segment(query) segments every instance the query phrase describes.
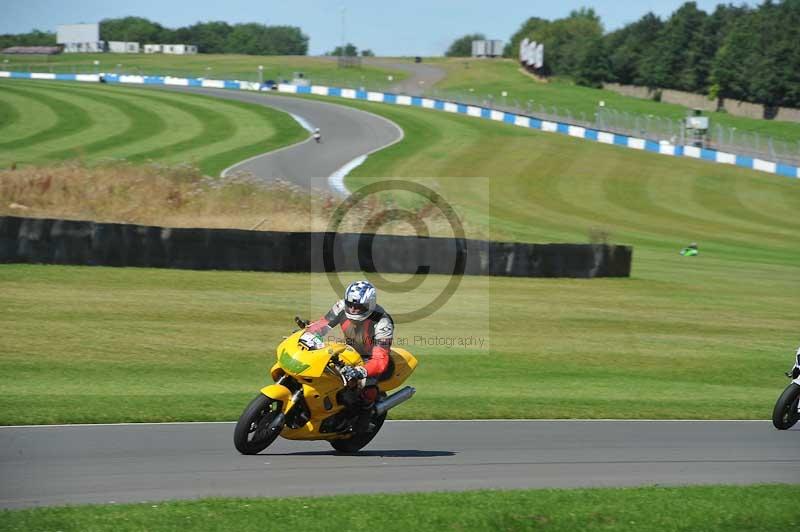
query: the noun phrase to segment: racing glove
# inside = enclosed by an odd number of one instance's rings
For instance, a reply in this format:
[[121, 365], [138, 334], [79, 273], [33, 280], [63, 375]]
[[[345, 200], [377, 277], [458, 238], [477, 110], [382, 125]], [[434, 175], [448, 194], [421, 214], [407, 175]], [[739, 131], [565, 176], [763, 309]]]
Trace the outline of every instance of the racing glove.
[[350, 365], [342, 367], [341, 373], [344, 379], [348, 385], [352, 382], [361, 380], [366, 378], [367, 374], [366, 368], [362, 366], [348, 366]]

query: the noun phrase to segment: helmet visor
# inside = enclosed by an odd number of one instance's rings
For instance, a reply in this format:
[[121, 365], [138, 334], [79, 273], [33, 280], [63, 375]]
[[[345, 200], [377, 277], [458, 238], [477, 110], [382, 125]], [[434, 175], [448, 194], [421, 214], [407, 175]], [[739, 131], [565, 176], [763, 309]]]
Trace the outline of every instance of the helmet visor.
[[360, 315], [366, 313], [368, 310], [368, 306], [363, 304], [352, 302], [346, 302], [346, 309], [348, 313], [356, 315]]

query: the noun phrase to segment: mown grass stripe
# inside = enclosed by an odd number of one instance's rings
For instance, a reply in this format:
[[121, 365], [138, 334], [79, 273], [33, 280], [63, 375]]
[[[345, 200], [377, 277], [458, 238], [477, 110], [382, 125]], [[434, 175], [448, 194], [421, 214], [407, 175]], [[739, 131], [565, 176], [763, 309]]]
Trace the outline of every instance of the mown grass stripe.
[[17, 139], [0, 143], [0, 150], [10, 150], [23, 147], [28, 148], [38, 144], [64, 138], [92, 127], [93, 121], [88, 112], [77, 105], [65, 100], [51, 96], [40, 89], [29, 89], [21, 90], [7, 86], [3, 89], [21, 96], [32, 96], [55, 113], [58, 118], [56, 124], [45, 130]]
[[94, 101], [100, 102], [117, 109], [127, 117], [129, 122], [126, 128], [120, 132], [80, 147], [80, 149], [70, 148], [49, 153], [44, 156], [49, 159], [66, 159], [79, 156], [89, 156], [129, 144], [138, 140], [153, 137], [166, 130], [168, 124], [156, 113], [132, 102], [128, 99], [111, 95], [105, 92], [85, 89], [77, 90], [69, 90], [72, 88], [55, 88], [54, 90], [63, 93], [68, 93], [77, 96], [90, 98]]
[[14, 106], [7, 102], [0, 100], [0, 130], [16, 124], [20, 120], [21, 114]]
[[0, 79], [0, 100], [6, 103], [19, 113], [19, 120], [14, 123], [14, 127], [0, 130], [0, 143], [17, 140], [50, 128], [56, 124], [58, 117], [55, 112], [34, 98], [25, 94], [13, 94], [5, 89], [10, 83]]
[[91, 116], [92, 122], [89, 127], [66, 137], [41, 143], [28, 147], [18, 149], [18, 157], [22, 162], [45, 161], [58, 161], [66, 159], [84, 159], [92, 156], [86, 152], [84, 148], [94, 143], [107, 139], [128, 128], [131, 120], [114, 104], [100, 101], [92, 95], [81, 91], [75, 91], [62, 87], [47, 87], [48, 94], [70, 103], [84, 110]]
[[268, 107], [249, 104], [230, 100], [226, 103], [247, 113], [250, 121], [257, 117], [261, 120], [261, 125], [263, 129], [269, 128], [269, 133], [249, 144], [220, 152], [203, 158], [199, 163], [200, 168], [209, 175], [217, 175], [225, 168], [236, 162], [244, 160], [255, 155], [268, 152], [300, 141], [306, 137], [306, 133], [291, 116]]
[[176, 155], [178, 153], [210, 145], [225, 139], [234, 135], [237, 127], [228, 117], [221, 113], [199, 105], [182, 101], [173, 101], [171, 105], [197, 118], [202, 124], [202, 129], [189, 139], [169, 144], [162, 147], [134, 154], [127, 157], [130, 161], [142, 161], [150, 159], [158, 159]]
[[95, 129], [80, 146], [59, 147], [49, 152], [34, 149], [29, 156], [30, 146], [21, 147], [20, 160], [27, 162], [64, 159], [79, 156], [91, 160], [106, 158], [128, 159], [134, 161], [152, 160], [169, 163], [195, 162], [204, 172], [214, 175], [237, 161], [301, 140], [304, 134], [302, 130], [288, 115], [267, 107], [240, 102], [225, 101], [202, 95], [169, 93], [137, 88], [114, 86], [80, 86], [68, 83], [17, 81], [15, 85], [42, 91], [44, 87], [52, 93], [71, 100], [87, 99], [117, 111], [129, 122], [123, 131]]

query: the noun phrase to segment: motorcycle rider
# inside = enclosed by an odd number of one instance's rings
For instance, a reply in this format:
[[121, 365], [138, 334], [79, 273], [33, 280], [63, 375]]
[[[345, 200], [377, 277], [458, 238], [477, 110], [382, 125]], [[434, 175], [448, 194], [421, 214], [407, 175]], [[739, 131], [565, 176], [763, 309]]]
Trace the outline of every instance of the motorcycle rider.
[[315, 128], [313, 133], [313, 137], [317, 144], [321, 142], [321, 133], [319, 128]]
[[365, 361], [364, 366], [345, 366], [342, 370], [342, 374], [348, 384], [357, 386], [360, 391], [359, 395], [362, 411], [354, 427], [355, 431], [363, 431], [368, 429], [372, 406], [378, 397], [377, 379], [388, 367], [394, 328], [393, 319], [381, 306], [377, 305], [377, 295], [375, 287], [369, 281], [363, 280], [352, 283], [346, 288], [343, 299], [337, 301], [324, 316], [307, 327], [307, 331], [323, 336], [335, 326], [340, 325], [347, 344], [353, 347]]

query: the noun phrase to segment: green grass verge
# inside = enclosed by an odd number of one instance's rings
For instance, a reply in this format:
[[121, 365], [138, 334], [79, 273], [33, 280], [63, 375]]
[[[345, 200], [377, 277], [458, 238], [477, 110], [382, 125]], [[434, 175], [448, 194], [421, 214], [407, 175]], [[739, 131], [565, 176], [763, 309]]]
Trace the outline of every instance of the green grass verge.
[[722, 486], [669, 488], [657, 487], [610, 489], [478, 491], [452, 493], [426, 493], [270, 499], [209, 499], [185, 502], [164, 502], [127, 505], [85, 506], [6, 511], [0, 513], [0, 529], [8, 531], [52, 530], [89, 532], [107, 530], [123, 531], [220, 530], [261, 531], [275, 528], [305, 530], [396, 531], [487, 530], [607, 531], [670, 532], [701, 530], [708, 532], [783, 532], [800, 526], [800, 518], [792, 509], [796, 499], [796, 486], [780, 485], [742, 487]]
[[[502, 92], [507, 91], [506, 101], [510, 104], [516, 99], [523, 107], [531, 99], [536, 105], [553, 106], [568, 110], [579, 120], [582, 114], [591, 121], [597, 109], [598, 102], [603, 100], [608, 108], [644, 116], [649, 115], [679, 120], [687, 116], [687, 108], [682, 106], [623, 96], [611, 91], [578, 86], [566, 80], [555, 79], [548, 83], [538, 83], [520, 72], [517, 61], [502, 59], [490, 60], [456, 59], [431, 59], [430, 63], [447, 71], [447, 77], [435, 86], [442, 95], [468, 95], [484, 97], [489, 94], [493, 95], [495, 102], [503, 102]], [[715, 112], [709, 114], [712, 124], [717, 124], [743, 132], [754, 132], [792, 142], [800, 141], [800, 123], [753, 119]]]
[[[634, 278], [598, 280], [465, 278], [450, 302], [427, 320], [397, 325], [397, 336], [421, 361], [410, 382], [419, 390], [415, 398], [392, 412], [394, 418], [766, 418], [784, 383], [789, 357], [784, 347], [796, 342], [796, 271], [768, 265], [738, 269], [712, 258], [695, 269], [682, 268], [679, 259], [645, 254]], [[269, 381], [267, 371], [275, 361], [274, 347], [290, 329], [293, 315], [320, 316], [336, 297], [321, 275], [6, 265], [0, 267], [0, 385], [0, 424], [197, 420], [235, 420], [260, 387]], [[448, 278], [433, 275], [412, 295], [382, 293], [382, 303], [395, 314], [416, 308], [430, 294], [440, 292]], [[434, 345], [419, 337], [445, 336], [460, 338], [477, 337], [487, 342], [483, 347]], [[355, 279], [358, 274], [345, 274], [343, 280]]]
[[[336, 58], [293, 56], [256, 56], [229, 54], [202, 54], [181, 56], [164, 54], [64, 54], [55, 56], [41, 57], [1, 56], [9, 62], [3, 65], [2, 70], [65, 73], [89, 73], [102, 72], [144, 75], [169, 75], [181, 77], [198, 77], [214, 79], [234, 79], [248, 81], [260, 80], [258, 67], [263, 65], [263, 80], [271, 79], [276, 81], [293, 79], [298, 72], [317, 84], [338, 84], [351, 86], [384, 87], [407, 77], [407, 73], [373, 65], [357, 67], [339, 68]], [[94, 66], [94, 60], [100, 60], [100, 65]], [[393, 76], [393, 81], [389, 83], [388, 76]]]
[[208, 175], [216, 175], [228, 166], [243, 159], [303, 140], [306, 133], [289, 115], [267, 107], [191, 94], [180, 94], [117, 86], [82, 85], [71, 83], [0, 80], [0, 102], [19, 116], [16, 126], [0, 129], [0, 167], [13, 164], [36, 164], [80, 158], [88, 162], [112, 159], [123, 159], [134, 162], [158, 162], [168, 164], [193, 163]]
[[[388, 118], [401, 126], [406, 135], [401, 142], [374, 154], [346, 177], [347, 185], [354, 189], [378, 178], [432, 176], [441, 178], [439, 185], [474, 221], [484, 222], [493, 238], [533, 242], [587, 242], [590, 234], [599, 230], [610, 235], [611, 240], [671, 256], [690, 240], [697, 240], [715, 256], [736, 263], [754, 261], [796, 266], [800, 261], [800, 221], [794, 214], [800, 207], [800, 181], [737, 167], [622, 148], [499, 123], [442, 112], [337, 99], [336, 103], [366, 110]], [[470, 177], [489, 178], [489, 197], [480, 188]]]

